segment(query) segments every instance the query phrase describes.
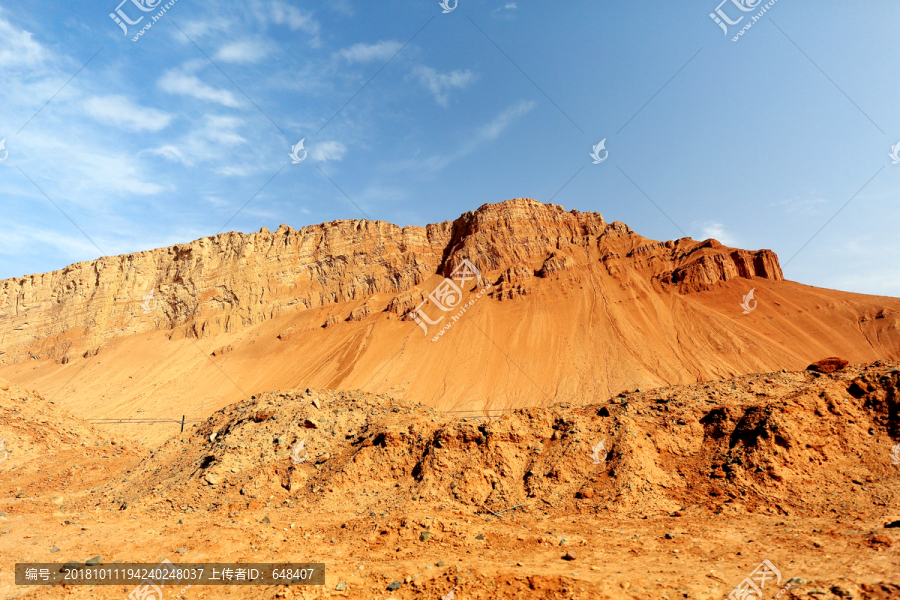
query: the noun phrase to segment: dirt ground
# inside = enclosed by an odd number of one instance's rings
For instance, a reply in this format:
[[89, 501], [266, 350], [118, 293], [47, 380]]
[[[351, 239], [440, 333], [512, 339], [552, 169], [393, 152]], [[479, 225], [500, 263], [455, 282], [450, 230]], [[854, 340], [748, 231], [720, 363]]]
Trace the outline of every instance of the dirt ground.
[[14, 563], [82, 561], [100, 555], [102, 562], [325, 562], [325, 586], [191, 587], [165, 590], [170, 598], [281, 598], [452, 599], [523, 598], [725, 598], [767, 559], [780, 576], [765, 583], [762, 598], [900, 598], [900, 463], [900, 400], [898, 363], [879, 362], [826, 373], [799, 371], [749, 375], [730, 380], [628, 392], [598, 404], [518, 409], [496, 419], [468, 418], [368, 393], [315, 389], [274, 391], [236, 402], [156, 447], [127, 443], [72, 416], [35, 393], [0, 379], [0, 435], [7, 454], [0, 464], [0, 596], [7, 598], [127, 598], [134, 586], [15, 587]]

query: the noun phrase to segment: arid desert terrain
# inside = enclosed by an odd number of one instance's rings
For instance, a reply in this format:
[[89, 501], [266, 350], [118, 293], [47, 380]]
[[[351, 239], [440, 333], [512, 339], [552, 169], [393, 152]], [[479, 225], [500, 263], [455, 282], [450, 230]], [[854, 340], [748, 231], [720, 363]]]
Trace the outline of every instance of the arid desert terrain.
[[0, 593], [5, 598], [128, 598], [130, 586], [15, 587], [12, 578], [15, 562], [236, 562], [320, 562], [326, 565], [325, 586], [212, 587], [166, 590], [171, 598], [330, 598], [470, 600], [495, 598], [726, 599], [768, 560], [762, 598], [900, 598], [900, 299], [814, 288], [785, 279], [775, 253], [728, 248], [715, 240], [650, 241], [618, 222], [527, 198], [483, 206], [446, 223], [402, 228], [384, 222], [352, 220], [249, 234], [228, 233], [166, 248], [71, 265], [63, 270], [0, 281]]

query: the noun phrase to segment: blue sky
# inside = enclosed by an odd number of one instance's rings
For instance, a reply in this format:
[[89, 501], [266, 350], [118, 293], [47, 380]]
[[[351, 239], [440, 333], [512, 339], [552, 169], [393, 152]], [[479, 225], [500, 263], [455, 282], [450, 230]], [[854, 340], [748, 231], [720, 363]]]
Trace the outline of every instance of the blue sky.
[[[516, 2], [460, 0], [455, 10], [444, 14], [437, 1], [257, 0], [235, 3], [178, 0], [134, 42], [132, 38], [167, 2], [142, 0], [155, 9], [144, 13], [130, 0], [119, 8], [130, 20], [144, 19], [125, 33], [112, 19], [118, 0], [74, 6], [70, 1], [0, 1], [0, 135], [8, 155], [0, 166], [0, 279], [56, 269], [74, 262], [190, 241], [223, 230], [249, 231], [365, 217], [406, 225], [444, 221], [486, 203], [527, 196], [625, 222], [641, 235], [661, 240], [714, 237], [731, 246], [775, 249], [788, 278], [815, 286], [900, 296], [900, 164], [891, 164], [890, 149], [900, 141], [900, 56], [896, 46], [900, 5], [886, 0], [858, 5], [778, 1], [735, 42], [731, 37], [766, 5], [756, 0], [728, 0], [720, 9], [732, 20], [745, 16], [726, 36], [709, 15], [718, 8], [716, 0], [686, 3]], [[608, 159], [596, 165], [588, 153], [604, 137]], [[294, 165], [288, 153], [302, 137], [307, 159]]]

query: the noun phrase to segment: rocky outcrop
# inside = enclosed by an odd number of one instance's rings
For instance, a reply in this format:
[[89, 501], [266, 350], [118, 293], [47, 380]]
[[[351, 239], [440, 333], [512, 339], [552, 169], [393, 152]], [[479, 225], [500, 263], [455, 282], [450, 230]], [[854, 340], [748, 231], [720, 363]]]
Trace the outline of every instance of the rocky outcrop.
[[[94, 353], [112, 338], [156, 330], [171, 330], [173, 336], [204, 337], [235, 331], [281, 316], [331, 304], [354, 303], [354, 311], [342, 313], [341, 320], [361, 321], [383, 312], [403, 317], [429, 293], [415, 287], [432, 277], [449, 275], [464, 259], [472, 262], [491, 282], [506, 277], [495, 299], [529, 293], [523, 282], [534, 274], [552, 280], [560, 274], [601, 260], [610, 274], [654, 281], [684, 293], [708, 288], [737, 277], [783, 279], [776, 256], [769, 250], [754, 252], [726, 248], [713, 240], [701, 243], [688, 239], [660, 243], [639, 236], [621, 222], [607, 223], [599, 213], [581, 213], [529, 199], [516, 199], [496, 204], [487, 204], [452, 221], [420, 227], [365, 220], [335, 221], [296, 230], [283, 224], [274, 233], [264, 229], [255, 234], [227, 233], [176, 246], [73, 264], [61, 270], [0, 281], [0, 365], [45, 357], [64, 363], [73, 357]], [[330, 316], [326, 326], [338, 322], [338, 316]]]
[[542, 278], [548, 278], [562, 271], [570, 269], [576, 266], [576, 262], [572, 256], [564, 255], [560, 256], [555, 253], [553, 253], [543, 264], [542, 268], [538, 271], [537, 275]]
[[683, 264], [661, 279], [667, 283], [677, 284], [682, 292], [696, 291], [710, 289], [718, 283], [740, 277], [745, 278], [760, 277], [778, 282], [784, 279], [777, 257], [771, 250], [762, 250], [754, 252], [728, 249], [715, 240], [708, 240], [683, 253], [676, 252], [672, 259]]
[[844, 369], [849, 365], [849, 361], [839, 357], [829, 357], [811, 364], [807, 368], [807, 370], [830, 374]]
[[491, 289], [490, 296], [498, 300], [507, 300], [527, 295], [532, 288], [527, 283], [535, 277], [534, 270], [526, 266], [515, 266], [507, 269], [500, 275], [495, 286]]

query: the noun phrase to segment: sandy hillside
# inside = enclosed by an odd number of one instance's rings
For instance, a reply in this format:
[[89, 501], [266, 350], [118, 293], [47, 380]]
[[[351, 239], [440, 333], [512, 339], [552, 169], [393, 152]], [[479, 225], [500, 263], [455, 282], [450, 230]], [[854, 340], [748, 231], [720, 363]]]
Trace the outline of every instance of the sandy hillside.
[[[41, 449], [41, 461], [0, 465], [6, 492], [0, 502], [0, 590], [9, 597], [72, 598], [124, 598], [130, 589], [116, 586], [13, 590], [9, 576], [14, 560], [82, 561], [98, 554], [102, 561], [321, 561], [327, 564], [326, 585], [316, 589], [194, 587], [185, 593], [187, 598], [441, 598], [454, 589], [457, 600], [497, 598], [723, 598], [766, 558], [780, 571], [781, 598], [893, 598], [900, 594], [900, 469], [890, 455], [900, 453], [900, 363], [875, 362], [826, 373], [787, 370], [708, 383], [643, 390], [582, 407], [566, 404], [515, 410], [498, 419], [465, 418], [383, 395], [322, 389], [291, 389], [266, 393], [231, 404], [155, 449], [124, 448], [68, 421], [61, 429], [75, 432]], [[37, 396], [9, 385], [14, 395], [26, 398], [15, 433], [50, 427]], [[80, 465], [78, 482], [48, 475], [75, 466]], [[289, 456], [300, 440], [305, 444], [297, 465]]]
[[[288, 227], [246, 235], [229, 233], [178, 246], [73, 265], [61, 271], [0, 281], [0, 376], [34, 389], [83, 418], [154, 418], [200, 420], [236, 400], [272, 390], [307, 387], [365, 391], [447, 410], [478, 411], [566, 403], [584, 405], [605, 401], [624, 390], [706, 381], [785, 368], [800, 369], [822, 356], [839, 355], [855, 362], [900, 359], [900, 303], [898, 299], [824, 290], [785, 280], [774, 252], [726, 248], [714, 240], [653, 241], [595, 213], [579, 213], [524, 198], [483, 206], [451, 222], [405, 229], [379, 221], [337, 221], [295, 230]], [[483, 277], [464, 282], [461, 298], [443, 298], [466, 312], [442, 312], [433, 294], [465, 261], [477, 266]], [[112, 434], [157, 444], [172, 434], [174, 424], [134, 425], [104, 425]], [[409, 315], [427, 298], [422, 310], [429, 319], [442, 321], [423, 330]]]

